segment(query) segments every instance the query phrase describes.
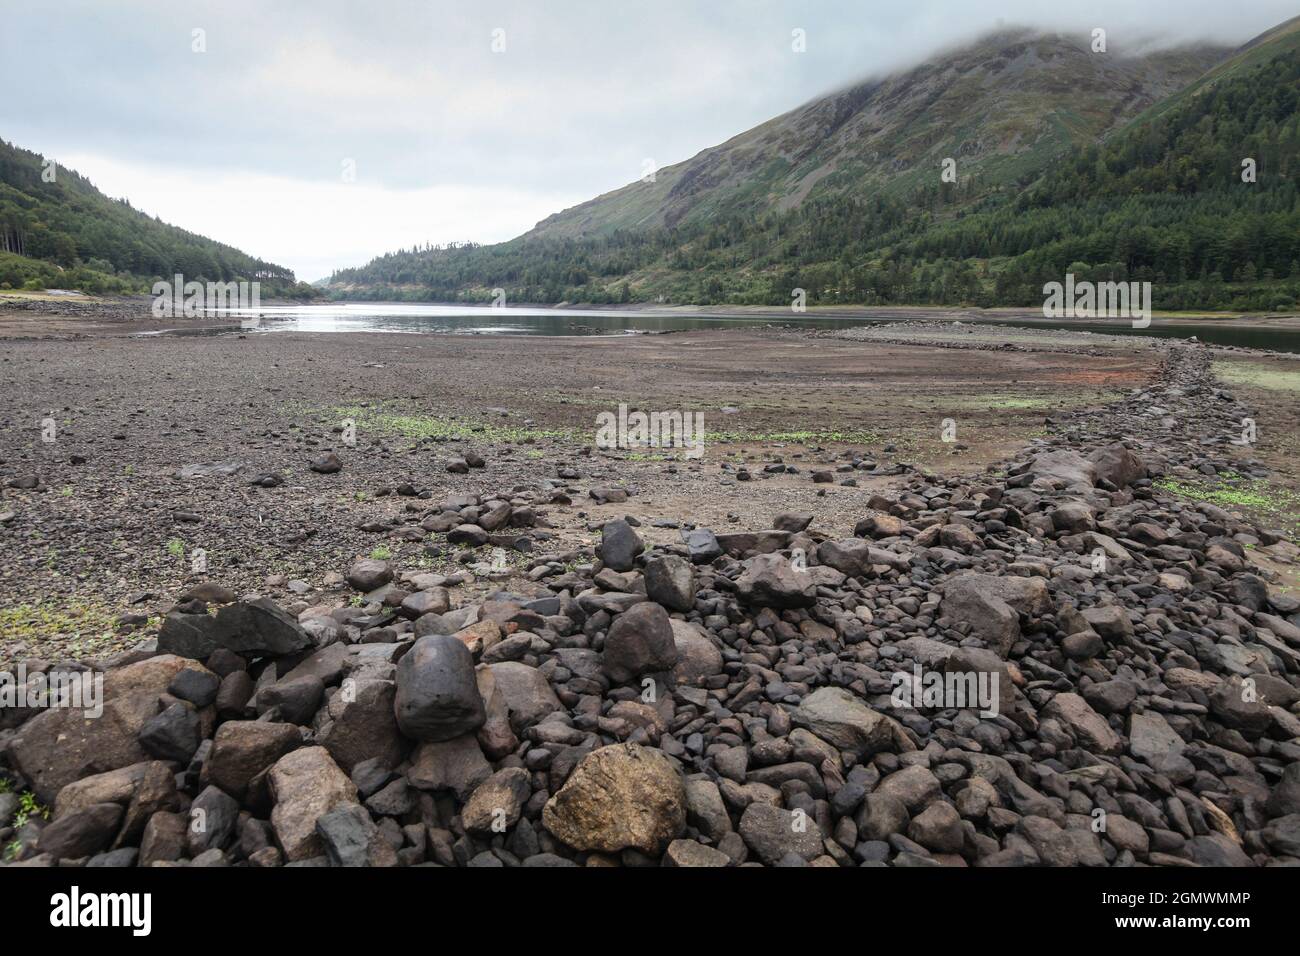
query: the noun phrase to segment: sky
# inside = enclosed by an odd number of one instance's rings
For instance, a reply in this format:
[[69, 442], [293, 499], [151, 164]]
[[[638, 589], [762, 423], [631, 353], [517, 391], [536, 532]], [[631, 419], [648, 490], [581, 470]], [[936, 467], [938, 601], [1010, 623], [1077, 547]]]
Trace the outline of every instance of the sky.
[[1294, 0], [1254, 0], [1249, 4], [1204, 0], [701, 0], [353, 0], [0, 0], [1, 139], [41, 153], [150, 214], [286, 266], [309, 282], [399, 248], [453, 241], [498, 242], [520, 234], [548, 215], [640, 178], [649, 167], [672, 165], [832, 89], [904, 68], [997, 28], [1023, 26], [1086, 34], [1103, 27], [1112, 53], [1205, 40], [1235, 46], [1297, 13]]

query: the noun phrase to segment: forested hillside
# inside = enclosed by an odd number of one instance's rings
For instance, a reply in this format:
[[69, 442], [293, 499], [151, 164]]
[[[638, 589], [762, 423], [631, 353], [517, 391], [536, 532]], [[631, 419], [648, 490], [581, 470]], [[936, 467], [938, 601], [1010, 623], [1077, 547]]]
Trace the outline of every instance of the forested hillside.
[[[1150, 280], [1158, 308], [1290, 309], [1300, 297], [1300, 209], [1297, 204], [1300, 66], [1300, 21], [1293, 21], [1246, 46], [1237, 56], [1100, 142], [1065, 151], [1013, 183], [993, 183], [962, 174], [956, 183], [940, 183], [936, 165], [928, 181], [904, 193], [880, 189], [863, 196], [810, 197], [796, 208], [757, 215], [719, 213], [666, 226], [573, 237], [531, 234], [501, 245], [416, 249], [392, 254], [332, 277], [333, 293], [346, 297], [485, 301], [498, 286], [514, 301], [607, 303], [633, 301], [788, 305], [793, 288], [807, 289], [809, 303], [1032, 305], [1042, 303], [1042, 284], [1072, 270], [1079, 278]], [[1255, 160], [1255, 182], [1243, 182], [1243, 158]]]
[[43, 177], [46, 162], [40, 155], [0, 141], [0, 288], [61, 286], [96, 292], [147, 292], [154, 277], [169, 278], [178, 272], [188, 279], [210, 281], [261, 280], [264, 294], [309, 297], [317, 293], [305, 284], [297, 283], [291, 270], [166, 223], [132, 208], [128, 201], [110, 199], [75, 171], [59, 166]]

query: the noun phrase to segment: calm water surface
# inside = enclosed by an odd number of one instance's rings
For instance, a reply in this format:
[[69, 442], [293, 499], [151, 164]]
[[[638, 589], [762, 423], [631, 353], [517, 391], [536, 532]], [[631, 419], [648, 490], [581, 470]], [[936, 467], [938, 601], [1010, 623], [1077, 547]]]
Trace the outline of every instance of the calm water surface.
[[[944, 315], [919, 316], [913, 311], [875, 310], [870, 316], [713, 314], [705, 315], [647, 310], [573, 310], [518, 307], [487, 307], [373, 303], [335, 303], [326, 305], [263, 307], [255, 311], [232, 312], [243, 331], [346, 333], [350, 332], [496, 334], [558, 336], [644, 334], [741, 326], [791, 326], [826, 329], [930, 318], [944, 320]], [[1008, 317], [962, 314], [961, 322], [986, 322], [1030, 328], [1056, 328], [1125, 335], [1131, 334], [1173, 338], [1196, 337], [1205, 342], [1300, 353], [1300, 329], [1252, 326], [1210, 325], [1155, 318], [1148, 329], [1136, 330], [1125, 324], [1075, 320], [1051, 321], [1026, 321]], [[208, 335], [235, 329], [205, 329]], [[185, 335], [184, 329], [167, 331]]]

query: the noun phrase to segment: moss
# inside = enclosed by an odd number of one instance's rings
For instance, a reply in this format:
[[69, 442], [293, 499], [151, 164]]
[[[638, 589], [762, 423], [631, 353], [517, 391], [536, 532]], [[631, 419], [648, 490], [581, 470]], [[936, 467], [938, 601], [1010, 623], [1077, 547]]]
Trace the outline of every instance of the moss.
[[18, 641], [43, 640], [58, 636], [67, 637], [111, 638], [115, 617], [112, 609], [102, 605], [71, 605], [24, 604], [0, 609], [0, 639]]
[[1220, 379], [1231, 384], [1281, 391], [1300, 391], [1300, 370], [1281, 369], [1275, 366], [1259, 363], [1219, 362], [1214, 364], [1213, 371]]
[[341, 407], [331, 410], [336, 416], [354, 420], [360, 428], [368, 428], [413, 439], [432, 439], [459, 440], [476, 439], [491, 443], [524, 443], [530, 440], [551, 439], [578, 441], [580, 437], [571, 429], [550, 429], [505, 425], [492, 421], [467, 421], [436, 415], [408, 414], [393, 403], [371, 407]]

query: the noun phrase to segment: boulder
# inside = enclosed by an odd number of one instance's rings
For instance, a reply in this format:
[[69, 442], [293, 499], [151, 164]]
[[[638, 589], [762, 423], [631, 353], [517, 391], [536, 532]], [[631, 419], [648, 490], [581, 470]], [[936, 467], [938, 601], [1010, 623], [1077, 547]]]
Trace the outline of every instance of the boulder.
[[562, 788], [545, 804], [542, 820], [547, 830], [564, 843], [579, 850], [616, 853], [631, 847], [656, 857], [685, 829], [686, 801], [684, 783], [676, 767], [662, 751], [633, 744], [617, 744], [599, 748], [583, 758]]
[[325, 848], [316, 828], [318, 820], [341, 803], [356, 803], [358, 799], [356, 788], [323, 747], [313, 746], [296, 750], [279, 759], [271, 768], [269, 776], [270, 787], [276, 802], [271, 815], [271, 824], [287, 862], [295, 862], [321, 855]]
[[672, 670], [679, 657], [670, 618], [662, 606], [650, 601], [637, 604], [617, 616], [608, 631], [603, 648], [603, 668], [613, 681], [623, 683], [645, 674]]
[[403, 735], [419, 741], [439, 741], [453, 738], [474, 730], [483, 724], [486, 716], [483, 701], [478, 691], [472, 655], [464, 643], [451, 635], [429, 635], [418, 639], [397, 666], [396, 718]]

